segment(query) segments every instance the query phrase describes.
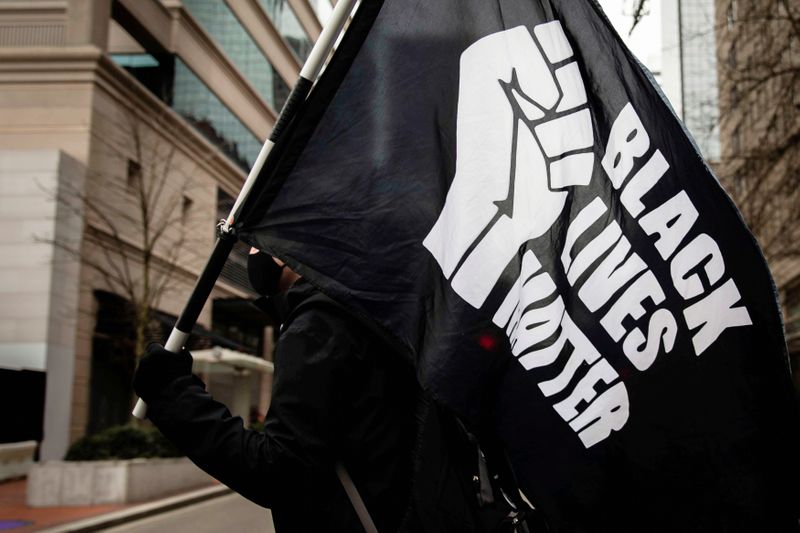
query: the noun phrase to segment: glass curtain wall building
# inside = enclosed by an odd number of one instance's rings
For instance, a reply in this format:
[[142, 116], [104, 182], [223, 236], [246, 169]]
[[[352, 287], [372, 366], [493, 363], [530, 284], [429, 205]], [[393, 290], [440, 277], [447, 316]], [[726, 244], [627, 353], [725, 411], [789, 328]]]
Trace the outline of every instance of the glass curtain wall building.
[[245, 170], [249, 170], [259, 153], [262, 143], [219, 99], [190, 69], [183, 61], [178, 58], [175, 62], [175, 73], [172, 100], [172, 108], [190, 122], [209, 140], [220, 148]]
[[[141, 342], [139, 316], [131, 311], [136, 301], [152, 302], [152, 320], [143, 326], [149, 338], [165, 338], [214, 245], [216, 223], [239, 191], [299, 72], [302, 64], [331, 9], [331, 0], [63, 0], [17, 2], [0, 13], [3, 52], [16, 59], [6, 62], [0, 82], [3, 145], [0, 149], [0, 181], [14, 185], [11, 196], [1, 198], [9, 209], [23, 201], [32, 207], [17, 221], [39, 234], [52, 236], [54, 242], [23, 240], [18, 231], [0, 232], [0, 244], [13, 251], [0, 258], [0, 268], [9, 276], [30, 282], [0, 286], [0, 362], [0, 383], [26, 406], [20, 413], [26, 420], [0, 441], [39, 440], [41, 460], [61, 460], [71, 443], [88, 434], [128, 420], [132, 395], [129, 376]], [[255, 296], [244, 277], [247, 248], [235, 252], [197, 323], [192, 348], [226, 347], [253, 358], [270, 359], [271, 325], [259, 320], [249, 301]], [[208, 376], [210, 389], [245, 419], [254, 408], [263, 414], [268, 406], [270, 377], [258, 374], [240, 387], [237, 375], [221, 371]], [[99, 216], [85, 216], [71, 205], [52, 200], [64, 192], [91, 200]], [[155, 260], [149, 272], [170, 277], [156, 283], [141, 283], [144, 257]], [[169, 295], [133, 294], [129, 288], [163, 286]], [[163, 238], [155, 248], [147, 248], [148, 232], [156, 226]], [[18, 321], [15, 302], [26, 301], [31, 313]], [[138, 224], [151, 215], [158, 223]]]
[[[225, 2], [220, 0], [183, 0], [183, 4], [191, 14], [219, 45], [237, 68], [248, 80], [265, 101], [274, 109], [280, 110], [290, 90], [286, 84]], [[278, 27], [273, 17], [273, 23]]]
[[663, 42], [662, 49], [664, 90], [681, 118], [697, 143], [703, 156], [710, 161], [718, 161], [720, 157], [719, 124], [719, 103], [715, 27], [715, 0], [662, 0], [662, 26]]
[[276, 28], [286, 40], [301, 61], [305, 60], [310, 52], [313, 44], [289, 5], [288, 0], [259, 0], [262, 7], [268, 13]]
[[[132, 73], [146, 86], [197, 128], [201, 134], [220, 148], [246, 172], [255, 160], [263, 142], [219, 98], [184, 61], [175, 57], [156, 57], [142, 48], [129, 52], [112, 54], [112, 59]], [[209, 35], [269, 107], [276, 112], [281, 109], [290, 91], [290, 87], [258, 46], [226, 2], [222, 0], [183, 0], [182, 4], [188, 12]], [[259, 0], [259, 4], [300, 63], [306, 59], [314, 44], [287, 0]], [[315, 12], [326, 12], [313, 0], [311, 5]]]

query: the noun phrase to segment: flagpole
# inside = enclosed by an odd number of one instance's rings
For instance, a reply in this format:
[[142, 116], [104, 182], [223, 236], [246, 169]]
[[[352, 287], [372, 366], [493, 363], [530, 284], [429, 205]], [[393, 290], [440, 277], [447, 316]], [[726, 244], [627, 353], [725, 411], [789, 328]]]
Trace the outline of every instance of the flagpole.
[[[183, 348], [237, 240], [232, 228], [234, 222], [264, 167], [269, 168], [270, 156], [273, 148], [297, 113], [300, 104], [304, 102], [311, 90], [358, 0], [339, 0], [334, 8], [331, 17], [313, 47], [290, 94], [277, 119], [270, 136], [262, 147], [228, 216], [220, 225], [218, 238], [211, 254], [192, 292], [166, 342], [165, 347], [169, 352], [178, 353]], [[146, 403], [139, 398], [132, 413], [136, 418], [145, 419], [147, 408]]]

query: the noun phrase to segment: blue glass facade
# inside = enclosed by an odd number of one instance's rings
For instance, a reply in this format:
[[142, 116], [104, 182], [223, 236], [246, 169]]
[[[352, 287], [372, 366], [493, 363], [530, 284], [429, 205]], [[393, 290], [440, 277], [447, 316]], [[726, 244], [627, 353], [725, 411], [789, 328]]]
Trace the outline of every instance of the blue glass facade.
[[295, 14], [289, 5], [288, 0], [259, 0], [260, 4], [270, 17], [274, 25], [279, 32], [286, 40], [302, 62], [308, 57], [313, 44], [298, 20]]
[[176, 59], [172, 107], [213, 143], [219, 147], [246, 171], [252, 166], [263, 144], [216, 96], [180, 59]]
[[154, 68], [159, 66], [159, 62], [155, 58], [155, 57], [149, 54], [113, 54], [111, 57], [114, 62], [123, 67], [132, 69], [145, 68]]
[[[151, 52], [123, 26], [119, 28], [127, 34], [128, 40], [136, 41], [140, 48], [121, 48], [119, 52], [111, 53], [111, 58], [188, 121], [201, 133], [248, 172], [261, 148], [263, 139], [259, 139], [178, 56], [162, 51]], [[281, 109], [289, 92], [289, 88], [225, 2], [221, 0], [182, 0], [184, 7], [226, 55], [233, 65], [258, 92], [264, 101], [276, 111]], [[259, 0], [261, 6], [301, 60], [311, 51], [312, 43], [289, 4], [288, 0]]]
[[183, 0], [184, 5], [190, 13], [218, 44], [234, 65], [248, 80], [265, 101], [277, 111], [281, 109], [289, 93], [289, 88], [224, 1], [220, 0]]

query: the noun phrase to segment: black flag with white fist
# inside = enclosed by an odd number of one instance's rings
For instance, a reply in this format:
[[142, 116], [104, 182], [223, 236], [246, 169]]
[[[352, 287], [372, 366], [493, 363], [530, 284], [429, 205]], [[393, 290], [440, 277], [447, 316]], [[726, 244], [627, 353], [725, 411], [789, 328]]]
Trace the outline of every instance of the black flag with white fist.
[[442, 0], [426, 2], [364, 0], [330, 65], [276, 151], [282, 156], [277, 170], [263, 177], [236, 226], [245, 241], [276, 255], [391, 339], [417, 366], [422, 384], [474, 427], [497, 432], [506, 447], [524, 494], [542, 511], [554, 532], [797, 531], [798, 419], [775, 288], [758, 245], [661, 95], [591, 0]]

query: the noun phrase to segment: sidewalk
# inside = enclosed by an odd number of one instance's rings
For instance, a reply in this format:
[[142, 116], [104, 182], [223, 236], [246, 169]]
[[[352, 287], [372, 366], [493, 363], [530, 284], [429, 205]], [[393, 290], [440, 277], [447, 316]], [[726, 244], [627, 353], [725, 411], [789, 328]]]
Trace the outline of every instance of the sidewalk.
[[201, 489], [175, 495], [150, 502], [127, 504], [84, 506], [78, 507], [56, 507], [38, 508], [28, 507], [25, 502], [26, 488], [26, 479], [0, 483], [0, 532], [26, 533], [36, 531], [66, 532], [71, 531], [98, 531], [116, 525], [181, 507], [230, 493], [230, 489], [223, 485], [217, 484]]

